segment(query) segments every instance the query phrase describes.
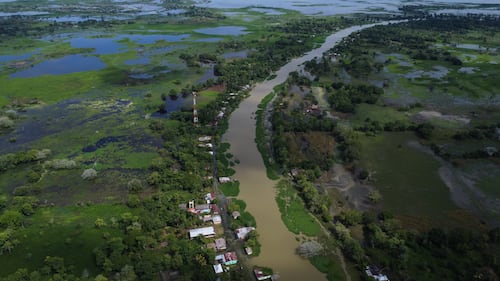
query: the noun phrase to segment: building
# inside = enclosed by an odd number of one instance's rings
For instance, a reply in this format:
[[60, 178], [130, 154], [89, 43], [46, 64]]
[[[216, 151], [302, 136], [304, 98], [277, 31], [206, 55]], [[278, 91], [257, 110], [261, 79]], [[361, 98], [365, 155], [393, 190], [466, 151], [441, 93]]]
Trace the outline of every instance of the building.
[[233, 265], [237, 263], [238, 263], [238, 259], [236, 253], [237, 252], [226, 252], [224, 255], [225, 262], [223, 263], [228, 266], [230, 265]]
[[219, 224], [223, 223], [222, 222], [222, 219], [220, 215], [215, 215], [213, 216], [212, 217], [212, 223], [216, 225]]
[[197, 238], [195, 237], [202, 236], [208, 238], [213, 237], [216, 235], [214, 227], [211, 226], [209, 227], [200, 228], [189, 230], [189, 235], [190, 239]]
[[270, 279], [272, 276], [269, 274], [264, 273], [263, 270], [259, 268], [255, 268], [254, 271], [255, 276], [259, 281], [264, 280]]
[[378, 281], [389, 281], [388, 277], [386, 275], [382, 274], [380, 269], [376, 266], [372, 265], [368, 266], [367, 265], [365, 271], [368, 276], [373, 278]]
[[221, 184], [226, 183], [228, 183], [232, 181], [233, 180], [229, 177], [219, 177], [219, 181]]
[[226, 240], [223, 238], [219, 238], [215, 240], [215, 250], [219, 251], [226, 250], [227, 248], [226, 244]]
[[233, 211], [232, 214], [233, 219], [239, 219], [237, 218], [241, 216], [239, 215], [241, 215], [239, 211]]
[[210, 205], [208, 204], [198, 204], [200, 205], [196, 205], [194, 209], [197, 214], [210, 214], [211, 212]]
[[226, 266], [233, 265], [238, 263], [236, 252], [225, 252], [227, 253], [217, 255], [215, 258], [216, 263], [226, 265]]
[[212, 204], [211, 203], [210, 208], [213, 214], [217, 214], [215, 215], [219, 214], [219, 208], [216, 204]]
[[220, 264], [216, 264], [214, 265], [213, 266], [214, 270], [216, 274], [219, 274], [224, 272], [223, 269], [222, 265]]
[[253, 253], [253, 251], [251, 247], [247, 247], [244, 249], [246, 254], [248, 255], [252, 255]]
[[205, 196], [205, 200], [207, 204], [211, 204], [213, 200], [217, 199], [216, 198], [216, 194], [213, 192], [209, 193], [208, 192]]
[[243, 240], [247, 238], [249, 232], [253, 231], [256, 229], [253, 227], [244, 227], [236, 229], [235, 234], [236, 232], [236, 237], [241, 240]]
[[211, 141], [212, 137], [211, 139], [211, 136], [201, 136], [203, 137], [199, 137], [198, 140], [198, 141], [202, 142], [206, 142]]

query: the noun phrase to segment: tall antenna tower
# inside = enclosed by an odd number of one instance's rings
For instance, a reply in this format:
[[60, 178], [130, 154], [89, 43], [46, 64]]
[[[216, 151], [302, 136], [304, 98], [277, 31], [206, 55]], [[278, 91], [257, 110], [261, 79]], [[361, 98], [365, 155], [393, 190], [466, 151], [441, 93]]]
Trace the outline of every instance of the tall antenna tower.
[[196, 92], [192, 92], [193, 98], [193, 122], [195, 127], [198, 127], [198, 115], [196, 103], [197, 94]]

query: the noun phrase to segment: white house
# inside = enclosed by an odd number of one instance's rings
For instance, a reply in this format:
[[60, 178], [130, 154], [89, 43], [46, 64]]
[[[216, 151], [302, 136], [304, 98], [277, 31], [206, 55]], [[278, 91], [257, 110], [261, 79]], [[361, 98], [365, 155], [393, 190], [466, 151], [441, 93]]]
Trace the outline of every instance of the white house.
[[200, 228], [189, 230], [189, 235], [190, 239], [192, 239], [199, 236], [210, 237], [214, 237], [216, 233], [214, 227], [211, 226], [209, 227]]

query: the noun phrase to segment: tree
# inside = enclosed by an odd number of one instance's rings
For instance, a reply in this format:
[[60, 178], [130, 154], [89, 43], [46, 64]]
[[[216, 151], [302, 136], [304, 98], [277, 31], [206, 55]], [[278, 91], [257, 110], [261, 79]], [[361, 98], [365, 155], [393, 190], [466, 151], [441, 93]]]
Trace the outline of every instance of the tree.
[[95, 281], [108, 281], [108, 278], [100, 274], [96, 276], [94, 280]]
[[0, 226], [7, 227], [16, 227], [21, 225], [23, 217], [22, 214], [18, 212], [20, 211], [10, 210], [6, 210], [0, 217]]
[[372, 190], [369, 194], [369, 198], [372, 203], [378, 203], [382, 198], [382, 197], [381, 193], [377, 190]]
[[322, 254], [324, 250], [324, 248], [319, 242], [312, 240], [314, 241], [307, 241], [303, 243], [297, 248], [296, 253], [305, 258], [310, 258]]

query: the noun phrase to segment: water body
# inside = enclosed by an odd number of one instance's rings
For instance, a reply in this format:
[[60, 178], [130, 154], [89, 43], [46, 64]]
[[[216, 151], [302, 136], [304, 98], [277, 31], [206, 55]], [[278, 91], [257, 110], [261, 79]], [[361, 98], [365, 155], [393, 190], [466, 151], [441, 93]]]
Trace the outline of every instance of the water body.
[[238, 26], [219, 26], [217, 27], [207, 28], [203, 28], [194, 30], [195, 32], [208, 35], [229, 36], [235, 36], [247, 34], [246, 27]]
[[328, 37], [321, 47], [311, 51], [299, 58], [294, 59], [277, 71], [274, 79], [256, 84], [250, 93], [249, 97], [242, 102], [237, 110], [232, 113], [229, 122], [229, 128], [222, 140], [231, 144], [230, 151], [240, 162], [235, 168], [236, 172], [234, 176], [240, 183], [240, 193], [238, 197], [246, 202], [248, 211], [253, 214], [256, 219], [262, 250], [261, 255], [250, 260], [254, 265], [268, 266], [273, 268], [283, 281], [326, 280], [325, 276], [314, 268], [309, 262], [295, 254], [295, 250], [299, 245], [294, 234], [288, 231], [281, 219], [281, 215], [275, 200], [276, 192], [274, 188], [276, 182], [267, 178], [266, 171], [262, 158], [256, 147], [255, 141], [255, 124], [254, 115], [260, 102], [273, 88], [286, 80], [290, 72], [300, 70], [303, 63], [320, 56], [326, 51], [330, 49], [351, 33], [377, 25], [372, 23], [371, 25], [355, 26], [342, 30]]
[[113, 37], [104, 37], [106, 38], [98, 37], [89, 38], [87, 37], [82, 37], [72, 38], [68, 40], [73, 48], [94, 48], [95, 50], [92, 54], [115, 54], [126, 51], [127, 47], [119, 42], [127, 39], [138, 44], [152, 44], [158, 41], [178, 42], [191, 36], [188, 34], [169, 35], [167, 34], [148, 34], [150, 35], [132, 34], [128, 35], [124, 34], [121, 34]]
[[103, 69], [106, 65], [98, 58], [93, 56], [89, 56], [83, 55], [77, 54], [79, 55], [69, 55], [61, 58], [55, 59], [50, 59], [34, 66], [33, 67], [16, 72], [10, 75], [11, 78], [30, 78], [39, 76], [44, 75], [57, 75], [68, 74], [77, 72], [97, 70]]
[[366, 1], [362, 0], [355, 1], [351, 0], [310, 0], [306, 1], [288, 0], [278, 0], [274, 1], [262, 0], [198, 0], [198, 6], [214, 8], [232, 8], [259, 7], [280, 8], [298, 11], [304, 14], [315, 14], [330, 15], [341, 14], [364, 13], [376, 11], [379, 12], [398, 12], [398, 7], [405, 5], [429, 5], [453, 3], [454, 4], [466, 4], [470, 6], [472, 4], [499, 4], [499, 0], [409, 0], [405, 1], [401, 0]]

